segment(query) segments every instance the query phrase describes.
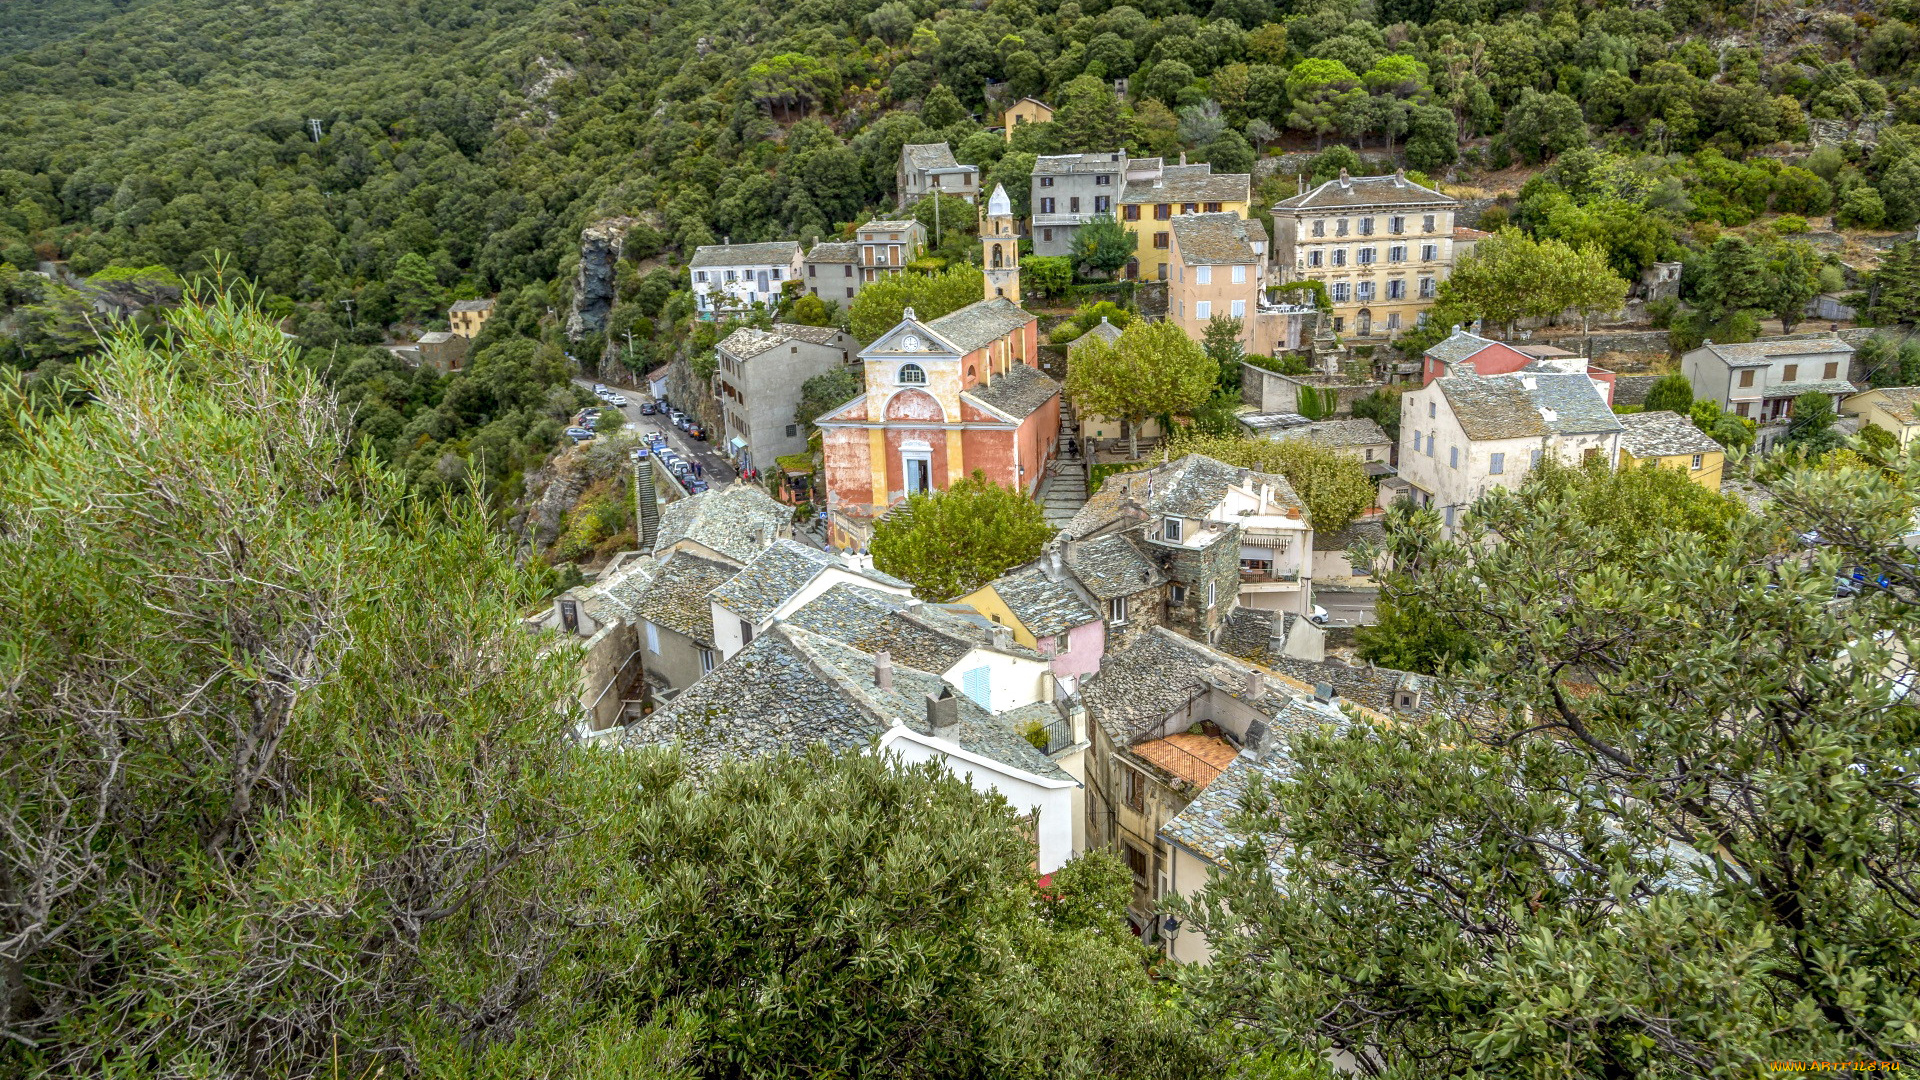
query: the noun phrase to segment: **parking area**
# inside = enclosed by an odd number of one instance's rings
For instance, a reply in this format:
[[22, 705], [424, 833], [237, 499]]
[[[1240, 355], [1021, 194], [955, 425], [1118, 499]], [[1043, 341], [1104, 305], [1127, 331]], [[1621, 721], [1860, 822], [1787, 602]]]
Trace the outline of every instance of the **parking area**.
[[[626, 403], [620, 408], [630, 429], [649, 435], [657, 435], [674, 454], [697, 467], [695, 478], [713, 486], [723, 485], [737, 478], [733, 468], [725, 456], [717, 452], [708, 439], [695, 439], [674, 424], [671, 417], [650, 394], [634, 388], [608, 384], [604, 388], [623, 397]], [[600, 384], [588, 379], [574, 379], [577, 384], [591, 392]], [[644, 410], [651, 405], [655, 411], [650, 414]]]

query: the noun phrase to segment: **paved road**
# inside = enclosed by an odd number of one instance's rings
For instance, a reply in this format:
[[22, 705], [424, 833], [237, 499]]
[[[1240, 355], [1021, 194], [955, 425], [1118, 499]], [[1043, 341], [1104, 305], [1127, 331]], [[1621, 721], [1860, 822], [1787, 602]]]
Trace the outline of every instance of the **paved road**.
[[1376, 621], [1375, 608], [1377, 589], [1365, 588], [1332, 587], [1316, 585], [1313, 592], [1314, 602], [1327, 609], [1330, 623], [1337, 625], [1371, 625]]
[[[669, 445], [683, 457], [700, 463], [703, 469], [703, 480], [716, 487], [736, 479], [736, 473], [726, 457], [716, 452], [710, 442], [693, 440], [663, 417], [642, 415], [639, 404], [652, 398], [645, 391], [612, 383], [604, 384], [624, 395], [630, 404], [623, 410], [629, 427], [641, 431], [661, 431], [666, 434]], [[597, 380], [576, 378], [574, 382], [590, 392]]]

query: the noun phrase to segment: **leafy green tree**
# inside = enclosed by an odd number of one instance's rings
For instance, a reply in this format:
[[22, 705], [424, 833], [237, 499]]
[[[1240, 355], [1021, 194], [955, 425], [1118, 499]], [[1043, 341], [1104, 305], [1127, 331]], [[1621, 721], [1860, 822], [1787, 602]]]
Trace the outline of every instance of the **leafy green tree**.
[[1306, 504], [1312, 526], [1320, 532], [1338, 532], [1375, 502], [1377, 492], [1363, 465], [1353, 458], [1299, 439], [1268, 440], [1241, 435], [1194, 435], [1176, 432], [1167, 449], [1174, 456], [1197, 453], [1231, 464], [1284, 476]]
[[[1789, 470], [1770, 480], [1776, 497], [1766, 517], [1734, 516], [1721, 539], [1571, 518], [1580, 483], [1490, 494], [1475, 506], [1463, 535], [1444, 541], [1433, 521], [1395, 542], [1420, 568], [1386, 593], [1409, 597], [1455, 621], [1480, 645], [1477, 663], [1452, 669], [1452, 689], [1423, 724], [1372, 725], [1289, 741], [1286, 782], [1256, 789], [1238, 826], [1248, 841], [1185, 919], [1215, 945], [1212, 967], [1190, 981], [1214, 1018], [1229, 1015], [1267, 1039], [1376, 1055], [1388, 1074], [1439, 1067], [1598, 1074], [1671, 1070], [1754, 1074], [1814, 1047], [1837, 1058], [1896, 1059], [1914, 1045], [1916, 917], [1904, 897], [1919, 864], [1905, 762], [1916, 713], [1906, 700], [1898, 644], [1916, 620], [1910, 554], [1903, 546], [1918, 471], [1909, 463], [1894, 475], [1868, 468]], [[1835, 605], [1832, 575], [1849, 564], [1889, 570], [1895, 586]], [[1796, 532], [1845, 538], [1807, 560], [1777, 557]], [[1836, 968], [1829, 957], [1882, 956], [1867, 970]], [[1314, 963], [1298, 962], [1302, 940], [1313, 940]]]
[[1324, 136], [1336, 130], [1344, 99], [1349, 95], [1361, 94], [1358, 77], [1344, 64], [1337, 60], [1316, 58], [1303, 61], [1292, 69], [1286, 80], [1286, 90], [1293, 107], [1286, 118], [1288, 125], [1314, 134], [1316, 150], [1322, 145]]
[[1875, 322], [1882, 325], [1912, 326], [1920, 323], [1920, 245], [1911, 240], [1893, 246], [1874, 275], [1875, 297], [1870, 313]]
[[1350, 410], [1356, 418], [1374, 420], [1385, 432], [1390, 442], [1398, 444], [1401, 413], [1400, 390], [1392, 386], [1383, 386], [1354, 401]]
[[1073, 259], [1068, 256], [1027, 256], [1021, 260], [1020, 271], [1023, 289], [1040, 296], [1053, 296], [1061, 294], [1072, 284], [1073, 270]]
[[1074, 231], [1071, 246], [1071, 257], [1075, 264], [1085, 266], [1107, 277], [1111, 277], [1133, 257], [1138, 245], [1138, 234], [1126, 229], [1110, 214], [1100, 214]]
[[898, 274], [867, 285], [860, 290], [849, 309], [849, 332], [862, 341], [871, 342], [899, 323], [906, 308], [913, 307], [917, 317], [924, 321], [936, 318], [983, 299], [984, 277], [978, 267], [959, 265], [933, 275], [910, 273]]
[[1062, 100], [1050, 125], [1062, 152], [1090, 152], [1128, 146], [1133, 142], [1133, 133], [1129, 118], [1106, 81], [1083, 75], [1072, 80], [1061, 91]]
[[1478, 244], [1474, 252], [1460, 259], [1450, 277], [1440, 285], [1438, 306], [1479, 317], [1506, 329], [1523, 316], [1550, 317], [1572, 308], [1586, 317], [1595, 311], [1615, 310], [1624, 300], [1627, 286], [1608, 266], [1603, 252], [1593, 246], [1576, 250], [1557, 240], [1533, 240], [1510, 226]]
[[1768, 270], [1769, 292], [1767, 310], [1782, 322], [1784, 330], [1789, 333], [1805, 316], [1807, 306], [1821, 291], [1821, 259], [1805, 241], [1783, 241], [1774, 243], [1769, 251]]
[[795, 409], [795, 422], [809, 432], [813, 430], [814, 420], [851, 400], [865, 389], [862, 371], [850, 365], [810, 377], [802, 385], [800, 399]]
[[1810, 455], [1822, 454], [1841, 445], [1843, 439], [1834, 429], [1837, 416], [1833, 396], [1827, 393], [1812, 391], [1794, 397], [1788, 430], [1783, 440], [1783, 446], [1796, 448]]
[[979, 471], [941, 491], [913, 495], [904, 513], [887, 516], [875, 528], [871, 547], [876, 567], [911, 583], [920, 598], [941, 603], [971, 593], [1007, 570], [1035, 558], [1053, 534], [1038, 504], [1018, 491], [995, 484]]
[[1066, 379], [1066, 392], [1080, 413], [1118, 418], [1129, 423], [1129, 457], [1139, 457], [1137, 431], [1147, 416], [1185, 413], [1210, 398], [1218, 377], [1218, 364], [1175, 323], [1134, 321], [1111, 344], [1095, 338], [1076, 351]]
[[1528, 163], [1537, 163], [1587, 143], [1588, 134], [1579, 104], [1569, 96], [1556, 92], [1544, 94], [1530, 88], [1523, 92], [1507, 114], [1504, 135], [1507, 144]]
[[1311, 182], [1317, 185], [1337, 178], [1340, 172], [1345, 169], [1350, 175], [1358, 175], [1364, 166], [1356, 151], [1341, 143], [1319, 152], [1307, 163]]
[[921, 105], [921, 119], [930, 128], [940, 130], [967, 118], [967, 113], [952, 91], [942, 84], [935, 86], [926, 96]]
[[1237, 391], [1240, 384], [1240, 365], [1246, 355], [1241, 340], [1244, 333], [1244, 320], [1225, 315], [1215, 315], [1209, 319], [1202, 336], [1202, 348], [1218, 367], [1218, 385], [1223, 389]]
[[1657, 379], [1648, 390], [1644, 405], [1646, 412], [1667, 411], [1688, 416], [1694, 399], [1690, 382], [1684, 374], [1672, 373]]
[[1694, 400], [1688, 414], [1696, 426], [1724, 447], [1731, 449], [1745, 449], [1751, 447], [1756, 437], [1757, 424], [1751, 419], [1722, 411], [1717, 402], [1710, 399]]

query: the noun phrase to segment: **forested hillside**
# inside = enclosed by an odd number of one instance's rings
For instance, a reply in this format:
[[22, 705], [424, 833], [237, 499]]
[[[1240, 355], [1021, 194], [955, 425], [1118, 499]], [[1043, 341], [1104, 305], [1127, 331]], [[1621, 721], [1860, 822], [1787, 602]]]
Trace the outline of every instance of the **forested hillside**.
[[149, 0], [11, 0], [0, 14], [0, 57], [27, 50], [52, 42], [65, 40], [83, 33], [115, 15], [143, 5]]

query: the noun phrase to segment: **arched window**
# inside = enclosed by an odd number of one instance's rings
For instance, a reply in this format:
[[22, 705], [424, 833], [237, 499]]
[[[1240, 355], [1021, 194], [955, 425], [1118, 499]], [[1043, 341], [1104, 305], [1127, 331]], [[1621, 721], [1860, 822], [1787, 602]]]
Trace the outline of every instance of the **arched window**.
[[1003, 252], [1001, 243], [994, 243], [992, 253], [992, 266], [999, 269], [1003, 264]]
[[899, 371], [898, 382], [903, 385], [923, 385], [927, 382], [925, 370], [918, 365], [909, 363], [902, 366]]

